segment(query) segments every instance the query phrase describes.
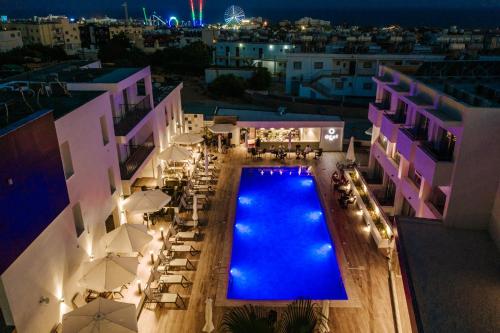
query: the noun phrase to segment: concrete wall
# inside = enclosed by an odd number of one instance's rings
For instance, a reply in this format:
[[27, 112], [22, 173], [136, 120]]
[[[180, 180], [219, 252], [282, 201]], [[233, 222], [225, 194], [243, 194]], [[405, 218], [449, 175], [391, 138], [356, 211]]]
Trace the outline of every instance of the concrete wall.
[[[47, 332], [60, 320], [63, 313], [71, 310], [71, 300], [76, 291], [84, 291], [76, 284], [82, 275], [81, 267], [83, 262], [88, 260], [90, 254], [101, 257], [104, 253], [100, 239], [105, 233], [105, 220], [119, 204], [121, 185], [115, 139], [113, 135], [109, 93], [104, 93], [98, 97], [56, 121], [56, 130], [59, 143], [69, 142], [74, 173], [66, 182], [70, 201], [69, 205], [17, 259], [2, 276], [3, 283], [17, 330], [21, 333], [28, 332]], [[85, 229], [77, 239], [72, 208], [76, 203], [80, 203]], [[104, 145], [101, 132], [100, 116], [105, 116], [110, 135], [108, 144]], [[116, 190], [112, 196], [108, 179], [108, 168], [112, 169], [114, 174]], [[49, 298], [49, 304], [38, 304], [41, 296]], [[64, 304], [58, 301], [64, 297]], [[119, 225], [119, 221], [114, 222]]]
[[220, 76], [225, 75], [229, 75], [231, 74], [235, 76], [240, 77], [246, 80], [250, 78], [254, 75], [255, 70], [251, 69], [224, 68], [209, 68], [205, 69], [205, 83], [209, 84], [213, 82], [214, 80]]

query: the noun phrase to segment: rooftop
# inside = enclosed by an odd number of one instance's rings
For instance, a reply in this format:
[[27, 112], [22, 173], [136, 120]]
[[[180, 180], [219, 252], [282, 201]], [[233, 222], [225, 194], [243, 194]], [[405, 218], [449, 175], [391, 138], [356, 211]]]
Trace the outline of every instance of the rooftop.
[[50, 96], [40, 94], [38, 97], [34, 94], [26, 91], [23, 96], [19, 91], [11, 92], [4, 91], [0, 93], [0, 132], [10, 131], [23, 124], [39, 111], [52, 110], [55, 119], [60, 118], [72, 111], [87, 103], [105, 92], [101, 91], [71, 91], [70, 94], [54, 94]]
[[0, 83], [5, 83], [15, 81], [37, 81], [41, 82], [54, 81], [54, 76], [61, 82], [88, 83], [117, 83], [139, 71], [143, 68], [80, 68], [83, 66], [78, 63], [69, 62], [55, 65], [9, 77], [5, 79]]
[[397, 222], [398, 234], [398, 249], [403, 277], [407, 282], [407, 286], [411, 299], [416, 324], [419, 332], [493, 332], [500, 324], [498, 301], [500, 297], [498, 274], [500, 266], [500, 257], [496, 246], [486, 231], [463, 230], [448, 228], [439, 222], [428, 220], [399, 218]]
[[239, 121], [333, 121], [343, 121], [339, 116], [318, 114], [296, 113], [290, 113], [286, 112], [282, 114], [278, 112], [274, 111], [251, 109], [225, 108], [221, 108], [217, 107], [215, 111], [214, 115], [221, 116], [233, 116], [237, 117]]

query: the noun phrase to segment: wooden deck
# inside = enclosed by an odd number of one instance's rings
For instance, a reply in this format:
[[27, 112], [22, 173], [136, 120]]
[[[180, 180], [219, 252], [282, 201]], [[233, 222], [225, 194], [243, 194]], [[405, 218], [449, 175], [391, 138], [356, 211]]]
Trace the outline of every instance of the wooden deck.
[[[347, 305], [337, 304], [330, 308], [330, 317], [329, 324], [332, 332], [396, 332], [390, 296], [386, 258], [376, 247], [359, 216], [352, 210], [344, 210], [339, 207], [330, 189], [330, 177], [337, 161], [343, 156], [339, 153], [325, 153], [320, 161], [310, 160], [301, 164], [312, 165], [327, 214], [328, 224], [334, 240], [342, 274], [349, 296], [354, 299]], [[188, 256], [196, 264], [196, 271], [181, 272], [194, 284], [186, 289], [179, 286], [171, 287], [170, 291], [176, 291], [180, 294], [186, 296], [187, 309], [179, 310], [172, 307], [164, 308], [144, 307], [139, 319], [139, 332], [186, 333], [194, 333], [203, 332], [205, 299], [209, 297], [215, 298], [214, 323], [217, 328], [227, 307], [221, 298], [220, 286], [227, 276], [228, 259], [227, 255], [234, 208], [234, 201], [237, 194], [241, 165], [273, 165], [278, 163], [270, 159], [254, 160], [247, 158], [243, 149], [236, 149], [223, 157], [223, 162], [216, 193], [212, 200], [209, 211], [200, 214], [200, 220], [207, 219], [209, 225], [203, 228], [204, 237], [202, 241], [194, 244], [203, 252], [195, 257]], [[397, 289], [401, 315], [402, 327], [401, 332], [410, 332], [409, 319], [405, 307], [401, 281], [397, 278]], [[298, 165], [296, 159], [288, 159], [286, 165]], [[281, 308], [276, 308], [279, 314]]]

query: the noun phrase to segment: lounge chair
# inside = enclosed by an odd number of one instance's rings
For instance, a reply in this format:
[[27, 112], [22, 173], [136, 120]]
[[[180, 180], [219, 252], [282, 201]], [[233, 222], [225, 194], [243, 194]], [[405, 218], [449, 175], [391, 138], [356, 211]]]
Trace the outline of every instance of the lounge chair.
[[188, 253], [194, 256], [199, 254], [201, 251], [196, 249], [191, 245], [179, 244], [181, 245], [173, 245], [169, 242], [166, 242], [165, 247], [166, 245], [166, 250], [163, 251], [166, 256], [168, 256], [171, 251], [173, 254], [178, 253]]
[[176, 228], [170, 227], [168, 235], [169, 235], [168, 240], [169, 238], [169, 242], [174, 243], [178, 242], [180, 240], [185, 240], [196, 241], [200, 238], [200, 233], [197, 231], [190, 231], [178, 232], [174, 229]]
[[154, 291], [161, 291], [161, 286], [165, 286], [174, 285], [180, 285], [185, 288], [192, 284], [184, 275], [180, 274], [175, 274], [167, 272], [162, 273], [158, 271], [154, 271], [152, 277], [153, 275], [153, 280], [150, 284], [150, 288]]
[[[181, 197], [180, 202], [180, 208], [185, 210], [189, 211], [193, 209], [192, 204], [187, 203], [184, 197]], [[203, 202], [199, 201], [197, 204], [197, 209], [200, 210], [204, 210], [205, 206]]]
[[144, 290], [145, 296], [145, 303], [151, 303], [158, 304], [161, 306], [165, 304], [175, 304], [177, 308], [182, 308], [183, 310], [186, 306], [184, 301], [182, 297], [177, 293], [169, 293], [155, 292], [148, 287]]
[[174, 224], [177, 224], [178, 226], [185, 227], [194, 227], [197, 225], [194, 220], [185, 220], [181, 218], [178, 214], [175, 214], [174, 217]]
[[80, 292], [77, 292], [73, 297], [71, 300], [71, 303], [73, 307], [73, 309], [76, 309], [81, 307], [87, 304], [87, 303], [85, 300], [85, 299]]
[[166, 257], [165, 256], [161, 251], [159, 256], [161, 261], [159, 266], [158, 264], [157, 269], [160, 272], [166, 272], [171, 269], [174, 269], [183, 268], [186, 270], [194, 270], [196, 269], [192, 262], [189, 259], [185, 258], [180, 258], [174, 259], [168, 258], [164, 261], [163, 262], [162, 257]]

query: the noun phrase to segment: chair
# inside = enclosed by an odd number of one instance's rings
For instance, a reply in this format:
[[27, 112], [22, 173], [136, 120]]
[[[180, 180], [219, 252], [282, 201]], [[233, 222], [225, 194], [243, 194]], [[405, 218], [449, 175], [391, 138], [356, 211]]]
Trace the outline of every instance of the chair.
[[73, 307], [73, 309], [76, 309], [81, 307], [87, 304], [87, 303], [85, 300], [85, 299], [80, 292], [77, 292], [73, 297], [71, 300], [71, 303]]
[[176, 253], [189, 253], [194, 256], [199, 254], [201, 251], [197, 249], [196, 249], [191, 245], [182, 244], [178, 245], [173, 245], [168, 241], [166, 242], [165, 243], [165, 248], [167, 248], [163, 251], [167, 251], [166, 255], [168, 255], [170, 252], [175, 254]]
[[[189, 240], [196, 241], [198, 240], [200, 235], [198, 231], [191, 231], [179, 232], [172, 227], [169, 230], [169, 241], [172, 242], [176, 242], [179, 240]], [[194, 221], [190, 221], [193, 222], [194, 224]]]
[[188, 287], [191, 283], [184, 275], [180, 274], [174, 274], [166, 272], [168, 273], [159, 275], [159, 279], [158, 280], [160, 285], [166, 285], [168, 289], [169, 284], [170, 285], [180, 285], [184, 288]]
[[174, 224], [175, 224], [182, 227], [194, 227], [197, 225], [194, 220], [185, 220], [181, 218], [178, 214], [175, 214], [174, 217]]
[[148, 287], [144, 290], [145, 296], [145, 302], [150, 303], [159, 304], [161, 307], [165, 304], [175, 304], [177, 308], [181, 308], [185, 309], [185, 303], [182, 297], [177, 293], [170, 293], [154, 292]]
[[[189, 259], [185, 258], [179, 258], [175, 259], [167, 259], [167, 261], [157, 266], [157, 270], [161, 272], [166, 272], [171, 269], [177, 269], [182, 268], [186, 270], [195, 270], [196, 268], [192, 262]], [[161, 256], [161, 251], [160, 253], [160, 258]]]

